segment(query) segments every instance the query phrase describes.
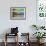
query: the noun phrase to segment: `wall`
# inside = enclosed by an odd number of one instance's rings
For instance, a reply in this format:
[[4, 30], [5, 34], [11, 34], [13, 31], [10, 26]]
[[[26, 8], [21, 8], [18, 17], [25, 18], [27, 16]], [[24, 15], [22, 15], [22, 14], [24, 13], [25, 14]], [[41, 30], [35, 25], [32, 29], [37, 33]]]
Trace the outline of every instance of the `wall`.
[[[30, 32], [31, 36], [32, 35], [32, 31], [33, 32], [30, 26], [33, 24], [36, 24], [36, 0], [0, 0], [0, 34], [2, 34], [6, 32], [7, 30], [8, 29], [12, 27], [17, 27], [15, 26], [19, 27], [19, 32]], [[10, 20], [10, 7], [24, 7], [22, 6], [26, 7], [26, 20]]]

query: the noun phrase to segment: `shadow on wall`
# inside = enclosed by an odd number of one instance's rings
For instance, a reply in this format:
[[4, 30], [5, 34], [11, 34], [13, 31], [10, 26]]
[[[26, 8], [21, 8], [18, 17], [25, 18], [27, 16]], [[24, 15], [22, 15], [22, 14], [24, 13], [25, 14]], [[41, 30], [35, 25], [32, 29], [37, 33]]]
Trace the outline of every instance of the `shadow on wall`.
[[2, 34], [8, 33], [12, 32], [11, 31], [10, 32], [11, 28], [7, 28], [7, 30], [6, 28]]

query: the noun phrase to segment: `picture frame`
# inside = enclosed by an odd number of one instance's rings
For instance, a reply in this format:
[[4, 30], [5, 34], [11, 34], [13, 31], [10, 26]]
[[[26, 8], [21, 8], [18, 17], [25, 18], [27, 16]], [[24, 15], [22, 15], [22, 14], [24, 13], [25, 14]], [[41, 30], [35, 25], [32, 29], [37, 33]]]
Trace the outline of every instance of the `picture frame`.
[[26, 18], [26, 7], [11, 7], [10, 10], [10, 20], [25, 20]]
[[46, 21], [46, 0], [37, 0], [36, 3], [36, 24], [39, 25], [44, 25], [42, 26], [46, 25], [45, 23]]
[[37, 8], [37, 16], [40, 18], [46, 18], [46, 3], [45, 5], [46, 1], [46, 0], [37, 0], [37, 6], [36, 4]]

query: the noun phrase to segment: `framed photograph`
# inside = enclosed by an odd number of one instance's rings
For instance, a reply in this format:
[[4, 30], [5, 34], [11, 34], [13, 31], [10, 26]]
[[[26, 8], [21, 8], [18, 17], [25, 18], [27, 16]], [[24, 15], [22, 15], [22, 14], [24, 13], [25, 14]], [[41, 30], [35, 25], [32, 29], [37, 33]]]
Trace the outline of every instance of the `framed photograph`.
[[36, 24], [39, 25], [44, 25], [42, 26], [46, 25], [45, 23], [46, 21], [46, 0], [37, 0], [36, 3], [36, 11], [37, 9], [36, 16]]
[[26, 8], [24, 7], [11, 7], [10, 10], [10, 19], [13, 20], [25, 20], [26, 18]]
[[46, 0], [37, 0], [37, 14], [39, 18], [46, 18]]

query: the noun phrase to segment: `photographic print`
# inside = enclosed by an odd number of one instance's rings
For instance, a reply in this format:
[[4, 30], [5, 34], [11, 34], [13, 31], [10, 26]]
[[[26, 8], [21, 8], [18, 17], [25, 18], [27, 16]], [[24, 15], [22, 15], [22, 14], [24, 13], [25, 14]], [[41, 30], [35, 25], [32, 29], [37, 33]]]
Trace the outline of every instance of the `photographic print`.
[[13, 20], [25, 20], [26, 18], [26, 8], [24, 7], [11, 7], [10, 10], [10, 19]]

